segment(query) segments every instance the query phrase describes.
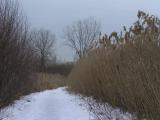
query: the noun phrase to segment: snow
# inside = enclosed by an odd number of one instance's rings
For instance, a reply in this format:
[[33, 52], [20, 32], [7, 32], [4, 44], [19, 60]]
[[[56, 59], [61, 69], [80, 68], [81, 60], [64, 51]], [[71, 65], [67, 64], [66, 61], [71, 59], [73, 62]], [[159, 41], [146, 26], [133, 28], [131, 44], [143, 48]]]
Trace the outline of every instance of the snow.
[[99, 103], [95, 100], [93, 98], [89, 97], [90, 98], [82, 98], [86, 100], [83, 101], [86, 101], [88, 108], [92, 111], [92, 115], [94, 115], [94, 119], [97, 120], [137, 120], [136, 116], [131, 114], [127, 112], [124, 112], [117, 108], [113, 108], [112, 106], [107, 103]]
[[[81, 100], [79, 96], [69, 94], [66, 90], [67, 89], [63, 87], [58, 89], [43, 91], [45, 92], [34, 93], [24, 97], [19, 100], [15, 101], [15, 103], [14, 104], [3, 109], [0, 113], [0, 120], [96, 120], [96, 115], [92, 114], [96, 111], [92, 112], [89, 112], [90, 107], [86, 104], [86, 100]], [[132, 120], [131, 115], [125, 114], [120, 113], [120, 111], [116, 109], [117, 110], [111, 109], [111, 107], [108, 109], [111, 110], [111, 116], [109, 120], [116, 120], [117, 116], [115, 115], [120, 115], [122, 119], [118, 119], [121, 120]], [[103, 115], [102, 112], [101, 115]], [[103, 106], [102, 109], [103, 111]]]
[[21, 99], [22, 100], [16, 101], [14, 105], [4, 109], [0, 114], [1, 117], [0, 120], [89, 120], [89, 112], [77, 103], [76, 97], [67, 93], [65, 90], [65, 88], [59, 88], [55, 90], [50, 90], [38, 93], [32, 94]]

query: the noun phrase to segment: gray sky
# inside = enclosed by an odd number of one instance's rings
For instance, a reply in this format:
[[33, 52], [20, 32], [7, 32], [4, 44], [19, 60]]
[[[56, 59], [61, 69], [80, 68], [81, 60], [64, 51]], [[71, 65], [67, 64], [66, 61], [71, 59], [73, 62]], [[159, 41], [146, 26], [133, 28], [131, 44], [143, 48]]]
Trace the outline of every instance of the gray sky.
[[43, 28], [51, 30], [52, 32], [56, 34], [57, 39], [57, 43], [56, 52], [58, 56], [58, 58], [60, 58], [64, 61], [71, 61], [73, 58], [73, 54], [72, 50], [65, 46], [64, 45], [63, 34], [63, 30], [64, 30], [66, 26], [71, 24], [75, 21], [86, 18], [91, 16], [96, 18], [101, 24], [101, 28], [102, 32], [109, 33], [113, 31], [118, 31], [125, 25], [131, 25], [136, 19], [136, 15], [138, 10], [143, 10], [146, 12], [148, 12], [157, 16], [160, 16], [160, 0], [19, 0], [22, 5], [23, 5], [23, 9], [28, 18], [28, 19], [30, 23], [33, 28]]

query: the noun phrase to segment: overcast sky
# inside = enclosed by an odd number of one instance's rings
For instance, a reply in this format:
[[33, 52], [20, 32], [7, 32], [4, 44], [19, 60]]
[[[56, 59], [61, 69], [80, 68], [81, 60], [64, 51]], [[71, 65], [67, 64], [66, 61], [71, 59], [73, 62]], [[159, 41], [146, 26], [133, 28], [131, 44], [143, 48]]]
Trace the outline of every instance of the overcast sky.
[[31, 27], [36, 28], [43, 28], [51, 30], [52, 32], [56, 34], [57, 39], [56, 52], [59, 58], [66, 61], [70, 61], [73, 59], [74, 53], [68, 47], [64, 46], [63, 34], [63, 30], [64, 30], [66, 26], [71, 24], [75, 21], [86, 18], [91, 16], [96, 18], [101, 24], [101, 28], [102, 32], [110, 33], [112, 31], [118, 31], [125, 25], [131, 25], [136, 19], [136, 15], [138, 10], [143, 10], [157, 16], [160, 16], [160, 0], [19, 0], [22, 5], [23, 5], [23, 9], [28, 18], [29, 21], [31, 25]]

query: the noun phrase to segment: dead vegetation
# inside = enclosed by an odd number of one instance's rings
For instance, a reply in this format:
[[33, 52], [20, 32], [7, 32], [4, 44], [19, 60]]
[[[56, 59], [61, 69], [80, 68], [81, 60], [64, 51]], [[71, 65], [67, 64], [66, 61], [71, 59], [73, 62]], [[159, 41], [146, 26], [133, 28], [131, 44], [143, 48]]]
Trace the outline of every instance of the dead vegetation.
[[62, 87], [66, 85], [66, 77], [62, 75], [58, 74], [44, 73], [37, 73], [36, 77], [37, 75], [37, 78], [35, 87], [35, 91], [40, 91], [50, 89], [54, 89], [60, 87]]
[[[124, 26], [124, 31], [119, 35], [115, 31], [109, 36], [106, 35], [100, 39], [100, 44], [98, 48], [91, 52], [85, 57], [79, 61], [77, 63], [71, 73], [69, 78], [70, 82], [70, 88], [76, 92], [81, 93], [87, 96], [92, 96], [101, 102], [107, 102], [114, 107], [118, 107], [124, 111], [128, 111], [136, 115], [140, 119], [145, 118], [149, 120], [159, 120], [160, 118], [160, 70], [160, 48], [159, 44], [160, 38], [160, 23], [159, 19], [152, 15], [151, 16], [139, 10], [138, 15], [138, 19], [128, 30]], [[98, 119], [102, 120], [101, 118]], [[107, 117], [107, 111], [106, 114]]]

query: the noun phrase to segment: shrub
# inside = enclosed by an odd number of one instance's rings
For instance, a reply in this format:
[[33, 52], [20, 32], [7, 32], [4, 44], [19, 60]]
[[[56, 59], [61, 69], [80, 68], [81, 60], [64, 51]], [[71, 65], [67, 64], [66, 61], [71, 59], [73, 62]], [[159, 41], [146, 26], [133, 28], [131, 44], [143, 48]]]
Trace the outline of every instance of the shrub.
[[28, 34], [29, 34], [28, 29], [28, 27], [25, 18], [20, 10], [17, 2], [16, 1], [8, 0], [1, 0], [0, 3], [0, 107], [11, 102], [14, 99], [20, 95], [25, 93], [29, 91], [32, 85], [31, 83], [34, 59], [34, 54], [32, 50], [31, 43], [30, 45]]

